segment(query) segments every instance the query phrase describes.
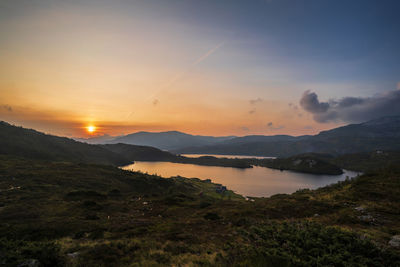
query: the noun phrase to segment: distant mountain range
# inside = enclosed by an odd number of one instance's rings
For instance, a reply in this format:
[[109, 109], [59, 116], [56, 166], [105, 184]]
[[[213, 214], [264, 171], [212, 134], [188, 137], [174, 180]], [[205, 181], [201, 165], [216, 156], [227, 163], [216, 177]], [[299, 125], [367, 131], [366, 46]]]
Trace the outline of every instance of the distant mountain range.
[[[68, 138], [49, 135], [33, 130], [14, 126], [4, 122], [0, 122], [0, 154], [24, 157], [37, 159], [69, 161], [103, 164], [121, 165], [129, 163], [134, 160], [167, 161], [188, 163], [192, 161], [173, 155], [186, 153], [201, 154], [218, 154], [264, 156], [287, 157], [310, 152], [337, 155], [366, 152], [381, 150], [400, 151], [400, 116], [392, 116], [357, 124], [353, 124], [322, 132], [313, 136], [301, 136], [295, 137], [286, 135], [264, 136], [257, 135], [241, 137], [216, 137], [191, 135], [178, 132], [167, 132], [155, 133], [141, 132], [111, 139], [103, 137], [107, 145], [96, 145], [79, 142]], [[225, 166], [226, 162], [218, 162], [218, 164]], [[173, 153], [166, 152], [159, 149], [168, 150]], [[212, 164], [208, 161], [202, 164]], [[157, 148], [145, 146], [146, 144]]]
[[241, 137], [229, 136], [219, 137], [192, 135], [174, 131], [153, 133], [155, 132], [140, 132], [113, 138], [109, 136], [102, 136], [98, 138], [84, 139], [79, 140], [91, 143], [96, 143], [109, 144], [122, 143], [135, 145], [150, 146], [169, 151], [178, 154], [216, 154], [239, 155], [286, 157], [309, 152], [325, 153], [336, 155], [350, 153], [367, 152], [375, 150], [400, 150], [400, 116], [392, 116], [357, 124], [352, 124], [326, 131], [321, 132], [316, 135], [293, 136], [285, 135], [264, 136], [262, 135], [252, 135]]
[[214, 145], [202, 146], [194, 146], [171, 151], [175, 153], [223, 154], [238, 155], [247, 155], [268, 156], [285, 157], [305, 153], [313, 152], [337, 155], [351, 153], [366, 152], [376, 150], [400, 150], [400, 116], [392, 116], [357, 124], [352, 124], [345, 126], [322, 132], [313, 136], [303, 136], [295, 137], [282, 135], [278, 136], [247, 136], [234, 138]]
[[176, 131], [158, 132], [146, 132], [142, 131], [140, 132], [134, 133], [123, 136], [113, 137], [106, 135], [101, 136], [92, 138], [84, 139], [76, 139], [76, 140], [92, 144], [114, 144], [121, 143], [134, 145], [149, 146], [155, 147], [164, 150], [174, 150], [192, 146], [202, 146], [213, 145], [236, 137], [234, 136], [216, 137], [210, 136], [192, 135]]

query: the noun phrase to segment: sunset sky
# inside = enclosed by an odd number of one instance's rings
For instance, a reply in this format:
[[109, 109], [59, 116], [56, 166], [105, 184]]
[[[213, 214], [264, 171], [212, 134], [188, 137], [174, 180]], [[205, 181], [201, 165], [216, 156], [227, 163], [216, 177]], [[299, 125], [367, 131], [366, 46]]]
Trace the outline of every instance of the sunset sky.
[[[296, 135], [311, 134], [345, 124], [372, 119], [379, 115], [399, 115], [400, 95], [400, 1], [243, 0], [174, 0], [106, 1], [96, 0], [68, 1], [2, 0], [0, 4], [0, 120], [54, 134], [72, 137], [85, 137], [104, 134], [119, 135], [143, 130], [148, 131], [177, 130], [193, 134], [211, 135], [288, 134]], [[96, 131], [89, 133], [85, 127], [96, 126]]]

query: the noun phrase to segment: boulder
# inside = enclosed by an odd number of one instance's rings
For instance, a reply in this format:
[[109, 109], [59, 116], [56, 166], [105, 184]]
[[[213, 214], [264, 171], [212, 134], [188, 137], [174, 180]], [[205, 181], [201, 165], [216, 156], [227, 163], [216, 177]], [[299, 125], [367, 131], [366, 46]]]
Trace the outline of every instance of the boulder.
[[400, 247], [400, 235], [394, 235], [396, 236], [392, 236], [391, 240], [388, 242], [390, 246], [395, 247]]

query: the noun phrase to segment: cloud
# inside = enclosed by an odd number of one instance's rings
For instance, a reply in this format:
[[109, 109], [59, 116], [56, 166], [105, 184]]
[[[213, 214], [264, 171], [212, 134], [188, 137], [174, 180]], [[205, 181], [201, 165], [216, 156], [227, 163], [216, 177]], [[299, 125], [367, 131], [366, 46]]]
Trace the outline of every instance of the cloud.
[[329, 103], [324, 103], [319, 101], [317, 94], [309, 91], [305, 91], [300, 101], [300, 105], [307, 111], [308, 111], [312, 113], [323, 113], [327, 111], [329, 107]]
[[[264, 100], [262, 98], [258, 97], [259, 98], [249, 100], [250, 105], [254, 105], [253, 106], [259, 103], [262, 103]], [[252, 114], [256, 113], [257, 109], [256, 111], [256, 107], [255, 109], [254, 107], [247, 113]]]
[[361, 122], [386, 116], [396, 115], [400, 115], [400, 90], [392, 90], [394, 91], [389, 91], [370, 97], [345, 97], [338, 100], [332, 99], [326, 102], [320, 102], [316, 93], [309, 91], [305, 91], [300, 100], [300, 104], [302, 108], [312, 114], [315, 121], [322, 123], [339, 121], [348, 122]]
[[13, 111], [12, 107], [6, 104], [2, 104], [4, 105], [0, 105], [0, 108], [6, 111], [11, 112]]
[[270, 130], [279, 130], [284, 128], [286, 127], [282, 125], [274, 126], [273, 122], [268, 122], [267, 124], [267, 128]]
[[249, 114], [254, 114], [256, 111], [256, 109], [251, 109], [249, 112]]
[[240, 127], [240, 130], [244, 131], [248, 131], [251, 129], [247, 128], [249, 127], [244, 126]]
[[249, 101], [251, 105], [255, 105], [255, 104], [263, 102], [263, 99], [258, 97], [258, 98], [250, 100]]
[[398, 82], [397, 85], [397, 89], [400, 90], [400, 82]]

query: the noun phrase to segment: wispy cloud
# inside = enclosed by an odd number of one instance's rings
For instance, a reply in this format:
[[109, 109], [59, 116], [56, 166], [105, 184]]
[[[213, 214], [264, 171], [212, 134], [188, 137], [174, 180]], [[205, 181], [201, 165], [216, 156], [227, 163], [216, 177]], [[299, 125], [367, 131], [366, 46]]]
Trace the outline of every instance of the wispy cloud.
[[279, 130], [285, 128], [285, 127], [284, 125], [280, 125], [274, 126], [273, 122], [268, 122], [267, 124], [267, 128], [270, 130]]
[[259, 97], [258, 98], [249, 100], [249, 101], [251, 105], [255, 105], [255, 104], [263, 102], [263, 99]]

